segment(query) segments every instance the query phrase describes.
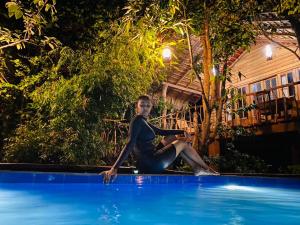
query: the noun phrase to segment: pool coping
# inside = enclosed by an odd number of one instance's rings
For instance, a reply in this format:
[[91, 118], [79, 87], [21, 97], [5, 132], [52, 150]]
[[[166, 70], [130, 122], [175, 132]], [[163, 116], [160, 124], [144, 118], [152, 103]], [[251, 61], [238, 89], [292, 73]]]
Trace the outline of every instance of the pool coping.
[[[52, 164], [48, 164], [26, 163], [0, 163], [0, 171], [25, 171], [52, 172], [62, 172], [91, 173], [100, 173], [104, 171], [108, 170], [112, 167], [111, 166], [107, 166], [85, 165], [74, 165]], [[118, 171], [119, 174], [134, 174], [135, 167], [129, 167], [121, 166]], [[165, 174], [178, 174], [193, 175], [193, 173], [191, 172], [180, 171], [170, 170], [166, 170], [162, 173]]]
[[[51, 164], [25, 163], [0, 163], [0, 171], [19, 171], [42, 172], [61, 172], [84, 173], [98, 173], [102, 172], [111, 168], [110, 166], [82, 165], [73, 165]], [[300, 174], [289, 174], [267, 173], [221, 173], [221, 175], [225, 175], [253, 177], [283, 177], [300, 178]], [[166, 175], [193, 175], [193, 172], [182, 171], [170, 170], [166, 170], [161, 174]], [[118, 174], [134, 174], [135, 167], [125, 167], [123, 166], [119, 168]], [[144, 174], [147, 175], [149, 174]]]
[[[155, 185], [159, 184], [178, 185], [188, 185], [211, 186], [227, 185], [240, 186], [252, 186], [286, 188], [290, 188], [300, 190], [300, 178], [268, 177], [249, 177], [232, 175], [212, 176], [200, 176], [171, 174], [167, 175], [162, 174], [158, 175], [152, 174], [153, 175], [127, 174], [120, 174], [109, 184], [116, 185]], [[0, 171], [0, 187], [4, 185], [11, 184], [13, 185], [22, 183], [33, 184], [44, 184], [48, 185], [53, 184], [64, 184], [62, 185], [71, 184], [103, 184], [103, 176], [93, 173], [82, 173], [48, 172], [11, 171], [4, 171]]]

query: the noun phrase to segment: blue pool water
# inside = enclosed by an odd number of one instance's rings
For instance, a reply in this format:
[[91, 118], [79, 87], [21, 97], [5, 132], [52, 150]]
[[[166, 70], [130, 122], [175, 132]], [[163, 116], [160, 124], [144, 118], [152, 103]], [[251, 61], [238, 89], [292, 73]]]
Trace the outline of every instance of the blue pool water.
[[102, 184], [100, 176], [87, 174], [14, 173], [0, 173], [0, 225], [55, 225], [62, 224], [66, 225], [119, 224], [139, 224], [160, 225], [175, 224], [186, 225], [199, 224], [203, 225], [228, 224], [236, 225], [241, 224], [272, 224], [285, 225], [300, 224], [300, 179], [268, 178], [255, 178], [224, 176], [204, 176], [200, 177], [186, 176], [119, 176], [113, 184], [107, 185]]

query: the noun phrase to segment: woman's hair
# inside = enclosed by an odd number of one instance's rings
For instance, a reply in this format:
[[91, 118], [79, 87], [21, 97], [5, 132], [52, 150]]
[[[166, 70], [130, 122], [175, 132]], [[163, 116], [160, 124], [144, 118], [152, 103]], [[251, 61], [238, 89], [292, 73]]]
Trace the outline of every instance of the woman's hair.
[[138, 103], [139, 100], [150, 101], [151, 101], [150, 97], [146, 95], [143, 95], [139, 96], [139, 97], [137, 101]]

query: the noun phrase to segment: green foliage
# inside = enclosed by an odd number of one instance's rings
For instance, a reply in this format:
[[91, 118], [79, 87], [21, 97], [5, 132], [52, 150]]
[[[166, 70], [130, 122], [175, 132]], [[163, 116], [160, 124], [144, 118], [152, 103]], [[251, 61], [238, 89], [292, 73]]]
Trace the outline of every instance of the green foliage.
[[300, 174], [300, 165], [298, 164], [296, 165], [290, 165], [287, 167], [287, 171], [286, 172], [294, 174]]
[[222, 149], [221, 156], [215, 158], [211, 158], [210, 161], [214, 164], [218, 165], [221, 172], [238, 173], [263, 173], [268, 172], [269, 166], [261, 159], [255, 156], [249, 155], [245, 153], [240, 152], [235, 146], [234, 141], [238, 138], [244, 136], [251, 136], [255, 135], [254, 130], [240, 126], [232, 127], [225, 124], [221, 124], [218, 128], [218, 134], [221, 139], [229, 141], [225, 145], [225, 149]]
[[[30, 119], [22, 123], [16, 130], [15, 134], [8, 139], [4, 148], [5, 152], [4, 157], [5, 161], [29, 162], [45, 162], [49, 161], [58, 163], [101, 164], [104, 158], [107, 163], [111, 162], [107, 156], [109, 152], [111, 157], [115, 157], [113, 146], [105, 142], [99, 134], [106, 129], [103, 122], [105, 118], [121, 119], [129, 105], [140, 95], [146, 93], [154, 82], [159, 83], [164, 77], [164, 70], [161, 66], [161, 45], [156, 41], [157, 31], [151, 27], [147, 27], [147, 21], [136, 21], [140, 25], [128, 29], [127, 20], [103, 24], [99, 21], [102, 27], [109, 28], [109, 32], [105, 29], [99, 31], [98, 35], [100, 42], [89, 51], [77, 51], [64, 47], [59, 52], [59, 60], [49, 69], [45, 70], [22, 81], [19, 86], [25, 90], [31, 102], [27, 106], [27, 110], [34, 114]], [[137, 31], [142, 31], [139, 38], [136, 38]]]
[[9, 138], [8, 143], [5, 147], [4, 161], [9, 162], [43, 163], [84, 164], [96, 164], [103, 165], [104, 163], [102, 160], [104, 155], [105, 149], [110, 146], [100, 138], [98, 133], [94, 131], [89, 132], [88, 130], [76, 130], [71, 127], [60, 130], [54, 130], [50, 125], [46, 125], [37, 119], [35, 120], [31, 120], [30, 122], [20, 126], [16, 131], [16, 135]]
[[268, 165], [261, 159], [255, 156], [254, 156], [239, 152], [236, 148], [232, 142], [226, 144], [226, 148], [222, 153], [222, 155], [218, 158], [217, 158], [211, 160], [218, 165], [221, 172], [238, 173], [264, 173], [268, 172]]
[[7, 4], [6, 2], [6, 6], [8, 9], [8, 13], [9, 17], [15, 16], [16, 19], [18, 19], [22, 17], [23, 16], [23, 12], [21, 10], [20, 6], [15, 2], [8, 2]]
[[300, 13], [300, 5], [299, 1], [295, 0], [282, 0], [280, 1], [274, 1], [271, 3], [275, 4], [275, 10], [280, 13], [287, 13], [289, 15], [296, 15]]
[[[214, 64], [224, 63], [228, 57], [235, 53], [240, 48], [248, 49], [250, 45], [255, 42], [255, 37], [256, 33], [252, 23], [257, 11], [257, 1], [226, 1], [222, 0], [214, 1], [190, 1], [174, 0], [169, 2], [169, 8], [173, 19], [175, 20], [173, 26], [175, 28], [180, 27], [180, 30], [174, 29], [178, 34], [187, 35], [188, 32], [200, 37], [204, 34], [205, 28], [204, 24], [208, 21], [208, 26], [209, 38], [212, 45], [212, 49], [214, 61]], [[201, 57], [198, 53], [193, 56], [193, 60], [196, 64]]]
[[13, 17], [17, 20], [22, 19], [23, 21], [23, 25], [20, 30], [7, 28], [5, 23], [3, 28], [1, 25], [0, 31], [2, 35], [0, 42], [0, 48], [3, 49], [8, 47], [15, 46], [20, 49], [25, 47], [25, 43], [32, 39], [32, 41], [36, 41], [31, 37], [36, 35], [41, 36], [42, 34], [42, 29], [46, 26], [47, 22], [47, 14], [50, 14], [52, 22], [56, 20], [56, 11], [55, 7], [56, 1], [41, 0], [37, 1], [31, 1], [27, 0], [23, 1], [11, 0], [6, 3], [5, 6], [7, 9], [9, 18]]

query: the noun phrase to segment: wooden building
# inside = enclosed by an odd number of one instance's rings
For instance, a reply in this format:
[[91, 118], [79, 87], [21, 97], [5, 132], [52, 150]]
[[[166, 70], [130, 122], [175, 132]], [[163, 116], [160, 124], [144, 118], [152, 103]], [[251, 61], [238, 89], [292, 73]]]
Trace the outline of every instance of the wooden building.
[[[260, 156], [271, 163], [283, 159], [283, 165], [294, 164], [300, 164], [300, 60], [288, 48], [297, 52], [300, 56], [297, 40], [287, 21], [278, 21], [268, 14], [263, 23], [274, 24], [277, 26], [277, 34], [272, 36], [272, 40], [264, 35], [257, 36], [256, 44], [252, 45], [249, 51], [239, 50], [231, 59], [230, 65], [232, 73], [234, 74], [232, 81], [226, 88], [234, 88], [243, 97], [235, 103], [234, 108], [224, 108], [223, 121], [231, 126], [241, 126], [254, 129], [256, 137], [251, 137], [250, 140], [245, 139], [240, 142], [241, 149]], [[164, 100], [173, 104], [179, 111], [190, 102], [195, 102], [201, 98], [201, 89], [199, 81], [190, 77], [188, 58], [183, 54], [180, 58], [181, 64], [180, 69], [173, 71], [164, 83], [160, 93]], [[171, 125], [167, 120], [173, 121], [175, 116], [176, 123], [172, 122], [171, 128], [186, 128], [192, 131], [195, 124], [193, 121], [193, 116], [190, 115], [188, 121], [177, 113], [169, 118], [166, 112], [162, 119], [162, 126], [167, 127]], [[196, 36], [191, 38], [194, 51], [200, 52], [201, 48]], [[256, 107], [249, 111], [232, 112], [240, 108], [243, 108], [252, 104]], [[214, 146], [213, 154], [220, 154], [219, 146]], [[272, 52], [272, 55], [267, 56], [266, 51]]]

